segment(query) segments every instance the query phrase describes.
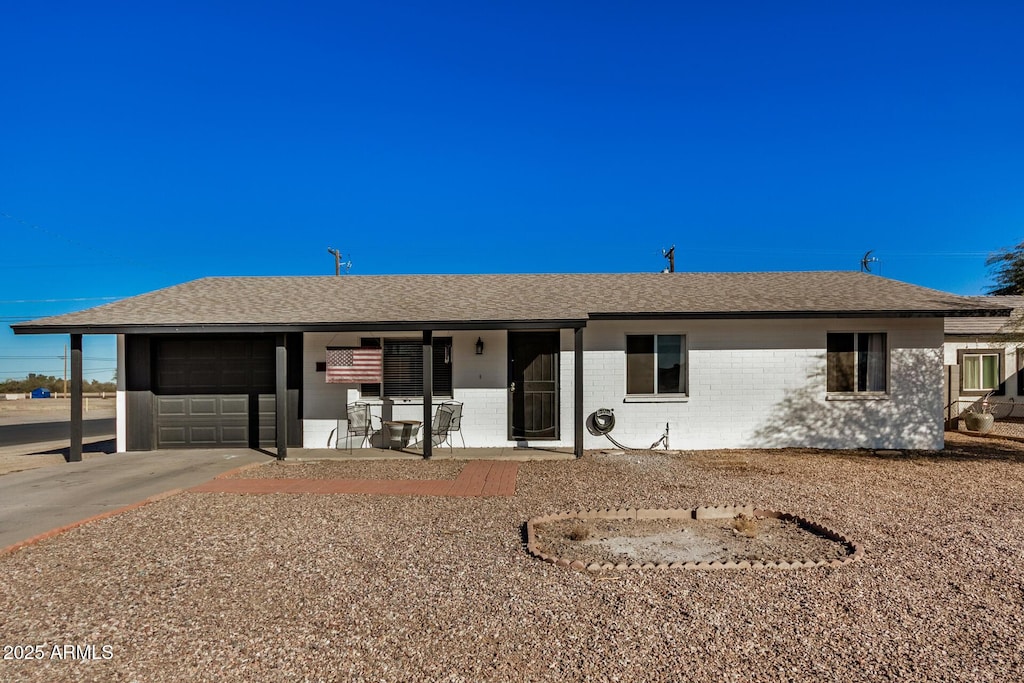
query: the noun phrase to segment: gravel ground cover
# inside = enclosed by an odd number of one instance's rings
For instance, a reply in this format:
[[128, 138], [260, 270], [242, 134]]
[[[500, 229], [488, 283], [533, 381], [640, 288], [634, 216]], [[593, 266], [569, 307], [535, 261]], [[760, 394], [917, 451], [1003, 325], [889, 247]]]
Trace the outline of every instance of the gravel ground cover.
[[[187, 493], [77, 529], [0, 559], [0, 646], [38, 646], [45, 657], [30, 661], [0, 660], [0, 681], [79, 681], [420, 681], [1007, 681], [1024, 679], [1024, 655], [1019, 643], [1024, 613], [1024, 445], [954, 436], [942, 454], [883, 455], [805, 451], [740, 451], [669, 454], [592, 455], [575, 462], [522, 462], [515, 497], [472, 499], [346, 495], [243, 496]], [[804, 515], [865, 543], [864, 561], [843, 567], [796, 570], [573, 572], [533, 559], [523, 549], [522, 527], [531, 516], [562, 511], [603, 507], [688, 507], [742, 502]], [[53, 645], [95, 646], [95, 659], [53, 658]], [[392, 463], [349, 463], [353, 477], [378, 478]], [[428, 478], [447, 478], [437, 463], [407, 463], [432, 470]]]

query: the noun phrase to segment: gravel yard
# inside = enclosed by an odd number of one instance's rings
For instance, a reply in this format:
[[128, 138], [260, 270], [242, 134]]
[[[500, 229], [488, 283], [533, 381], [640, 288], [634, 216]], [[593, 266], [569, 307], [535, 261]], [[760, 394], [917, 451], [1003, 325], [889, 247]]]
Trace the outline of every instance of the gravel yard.
[[[40, 646], [40, 661], [0, 660], [0, 681], [65, 681], [303, 680], [584, 681], [1007, 681], [1024, 679], [1024, 444], [953, 436], [943, 454], [882, 455], [807, 451], [739, 451], [668, 454], [592, 455], [578, 461], [521, 463], [515, 497], [470, 499], [397, 496], [184, 494], [82, 527], [0, 559], [0, 642], [6, 655], [23, 646]], [[524, 551], [521, 533], [526, 520], [539, 514], [599, 507], [677, 507], [746, 502], [806, 516], [865, 544], [864, 560], [844, 567], [791, 570], [572, 572], [538, 561]], [[345, 477], [395, 477], [452, 479], [459, 469], [448, 462], [411, 461], [399, 463], [364, 462], [322, 466]], [[53, 645], [95, 645], [97, 660], [86, 661], [51, 658]], [[258, 477], [273, 469], [303, 477], [321, 466], [264, 467]]]

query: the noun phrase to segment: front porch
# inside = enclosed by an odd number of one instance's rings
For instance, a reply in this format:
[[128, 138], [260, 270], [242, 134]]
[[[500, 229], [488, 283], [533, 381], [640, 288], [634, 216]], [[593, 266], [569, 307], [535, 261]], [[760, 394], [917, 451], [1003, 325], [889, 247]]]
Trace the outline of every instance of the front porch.
[[[576, 457], [573, 448], [530, 448], [508, 447], [476, 448], [455, 448], [451, 450], [443, 447], [434, 446], [429, 460], [476, 460], [497, 461], [501, 460], [518, 462], [571, 460]], [[424, 452], [417, 448], [394, 449], [376, 448], [355, 448], [351, 452], [347, 449], [323, 448], [292, 448], [287, 449], [286, 457], [281, 461], [285, 464], [324, 461], [396, 460], [424, 460]]]

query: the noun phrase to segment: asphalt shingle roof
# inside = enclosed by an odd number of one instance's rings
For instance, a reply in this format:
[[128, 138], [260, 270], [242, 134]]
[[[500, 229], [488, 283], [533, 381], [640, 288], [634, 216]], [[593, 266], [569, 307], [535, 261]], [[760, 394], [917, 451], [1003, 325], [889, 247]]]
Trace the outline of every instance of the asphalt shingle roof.
[[14, 325], [16, 333], [129, 331], [134, 328], [181, 328], [247, 326], [314, 328], [372, 323], [388, 325], [421, 323], [438, 328], [444, 324], [540, 322], [559, 323], [609, 317], [795, 317], [807, 315], [888, 315], [969, 316], [1006, 314], [990, 303], [858, 272], [774, 272], [766, 273], [521, 274], [503, 275], [439, 275], [300, 277], [213, 277], [196, 280], [90, 309]]
[[1024, 296], [986, 296], [984, 297], [970, 297], [974, 300], [990, 306], [997, 306], [1013, 309], [1010, 317], [982, 318], [947, 318], [945, 322], [945, 334], [953, 336], [975, 336], [980, 337], [1006, 335], [1012, 335], [1021, 336], [1024, 332]]

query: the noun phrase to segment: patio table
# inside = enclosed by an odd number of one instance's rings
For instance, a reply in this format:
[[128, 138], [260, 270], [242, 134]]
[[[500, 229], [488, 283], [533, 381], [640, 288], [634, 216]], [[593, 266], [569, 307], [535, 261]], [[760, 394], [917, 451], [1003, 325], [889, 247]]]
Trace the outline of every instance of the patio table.
[[388, 441], [388, 448], [398, 450], [405, 448], [417, 436], [422, 423], [415, 420], [394, 420], [390, 421], [382, 421], [387, 431]]

